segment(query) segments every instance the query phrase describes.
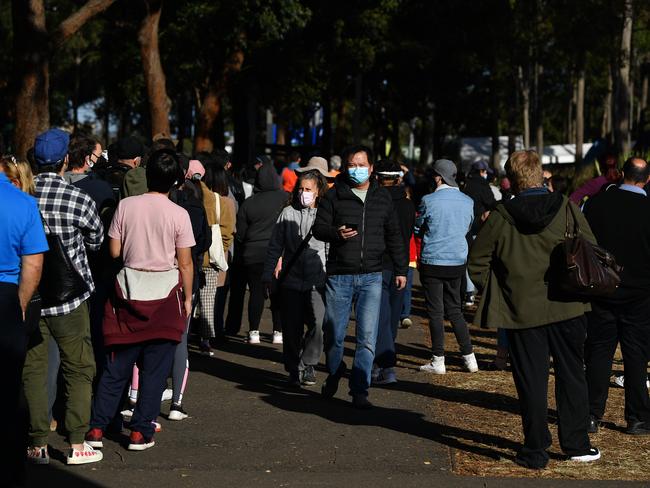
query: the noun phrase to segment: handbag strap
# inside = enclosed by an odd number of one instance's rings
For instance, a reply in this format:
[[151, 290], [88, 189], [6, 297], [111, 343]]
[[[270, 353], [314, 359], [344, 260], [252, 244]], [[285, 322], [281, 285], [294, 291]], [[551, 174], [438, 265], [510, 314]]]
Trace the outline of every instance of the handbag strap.
[[310, 229], [308, 233], [302, 241], [294, 254], [286, 265], [282, 267], [282, 269], [278, 278], [278, 284], [281, 284], [287, 276], [289, 272], [295, 264], [308, 245], [309, 242], [312, 237], [312, 230]]
[[[580, 231], [579, 225], [578, 223], [578, 219], [572, 204], [570, 201], [567, 201], [566, 210], [566, 223], [565, 238], [573, 238], [577, 237]], [[569, 215], [570, 213], [574, 224], [573, 227], [573, 235], [570, 231], [570, 223]]]
[[215, 205], [216, 211], [216, 224], [220, 224], [220, 196], [217, 192], [214, 193], [216, 201]]

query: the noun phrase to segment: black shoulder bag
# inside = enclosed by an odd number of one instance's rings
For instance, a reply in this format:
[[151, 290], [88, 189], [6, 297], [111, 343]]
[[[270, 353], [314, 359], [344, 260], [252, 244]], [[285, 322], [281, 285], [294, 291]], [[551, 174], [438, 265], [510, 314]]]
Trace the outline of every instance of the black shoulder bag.
[[[601, 247], [591, 243], [580, 235], [580, 230], [577, 217], [572, 204], [567, 201], [566, 218], [567, 216], [565, 239], [562, 245], [562, 266], [558, 270], [557, 282], [558, 290], [569, 297], [573, 297], [584, 300], [603, 298], [613, 295], [621, 282], [620, 275], [622, 268], [617, 264], [613, 255]], [[570, 220], [573, 220], [573, 229], [570, 228]]]
[[279, 276], [277, 280], [277, 285], [280, 286], [286, 278], [288, 274], [308, 245], [310, 240], [312, 237], [312, 233], [311, 229], [302, 241], [294, 254], [286, 265], [283, 265]]
[[43, 268], [40, 283], [38, 288], [42, 301], [42, 308], [48, 308], [60, 305], [80, 296], [89, 291], [88, 285], [74, 265], [64, 246], [60, 236], [52, 233], [47, 222], [43, 221], [48, 231], [46, 237], [49, 249], [44, 255]]

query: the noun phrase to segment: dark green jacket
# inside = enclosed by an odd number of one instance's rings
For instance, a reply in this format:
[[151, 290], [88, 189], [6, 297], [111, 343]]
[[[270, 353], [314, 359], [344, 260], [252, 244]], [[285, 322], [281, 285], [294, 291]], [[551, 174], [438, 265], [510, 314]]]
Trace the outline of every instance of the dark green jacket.
[[[530, 328], [577, 317], [590, 310], [589, 303], [558, 301], [549, 298], [549, 272], [551, 253], [565, 238], [568, 199], [557, 193], [541, 194], [537, 194], [517, 197], [496, 207], [479, 232], [469, 254], [468, 267], [471, 280], [483, 292], [474, 323], [482, 327], [519, 329]], [[575, 208], [582, 235], [590, 241], [595, 242], [591, 229], [579, 210]]]

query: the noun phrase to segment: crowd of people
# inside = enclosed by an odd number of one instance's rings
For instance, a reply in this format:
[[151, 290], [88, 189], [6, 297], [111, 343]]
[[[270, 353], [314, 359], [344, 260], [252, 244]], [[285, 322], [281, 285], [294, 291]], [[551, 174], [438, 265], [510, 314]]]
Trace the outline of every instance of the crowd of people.
[[[1, 404], [3, 419], [16, 418], [23, 391], [29, 412], [28, 433], [16, 421], [3, 424], [10, 451], [2, 462], [19, 481], [25, 460], [33, 464], [49, 464], [48, 435], [62, 420], [69, 442], [68, 465], [101, 461], [104, 433], [129, 425], [128, 450], [140, 451], [153, 447], [161, 401], [172, 400], [168, 420], [182, 421], [189, 416], [182, 401], [189, 374], [188, 337], [193, 332], [200, 353], [211, 357], [222, 342], [240, 332], [247, 290], [248, 343], [253, 347], [261, 342], [260, 325], [266, 301], [271, 305], [271, 343], [281, 344], [288, 384], [297, 387], [317, 385], [316, 368], [324, 352], [327, 376], [322, 381], [322, 397], [333, 398], [348, 367], [344, 360], [344, 343], [353, 310], [356, 346], [348, 380], [353, 408], [370, 409], [369, 386], [397, 382], [395, 345], [399, 328], [409, 327], [414, 268], [419, 271], [431, 336], [431, 359], [419, 369], [424, 373], [445, 374], [444, 319], [450, 321], [467, 373], [479, 371], [463, 309], [480, 297], [474, 324], [498, 329], [497, 355], [487, 368], [504, 369], [509, 361], [519, 397], [525, 438], [515, 462], [537, 470], [548, 464], [547, 390], [551, 356], [555, 375], [560, 447], [572, 461], [590, 462], [601, 457], [587, 435], [597, 431], [605, 409], [614, 352], [620, 342], [624, 361], [625, 415], [629, 435], [650, 435], [650, 401], [646, 387], [650, 317], [650, 206], [644, 187], [650, 179], [650, 167], [642, 158], [629, 158], [619, 172], [613, 159], [605, 158], [602, 174], [566, 198], [567, 179], [544, 173], [538, 153], [529, 150], [512, 153], [498, 186], [492, 168], [478, 160], [465, 178], [452, 160], [439, 159], [418, 176], [402, 163], [387, 159], [376, 161], [369, 147], [352, 145], [331, 160], [292, 153], [283, 167], [264, 154], [237, 170], [224, 150], [185, 156], [166, 136], [155, 137], [149, 149], [133, 136], [122, 139], [105, 149], [95, 138], [52, 129], [38, 136], [26, 162], [7, 154], [0, 159], [0, 234], [5, 250], [0, 256], [1, 365], [9, 378], [9, 399]], [[590, 301], [553, 294], [552, 256], [565, 240], [571, 221], [584, 238], [607, 249], [623, 267], [620, 285], [612, 296]], [[53, 413], [57, 397], [62, 397], [63, 413]]]

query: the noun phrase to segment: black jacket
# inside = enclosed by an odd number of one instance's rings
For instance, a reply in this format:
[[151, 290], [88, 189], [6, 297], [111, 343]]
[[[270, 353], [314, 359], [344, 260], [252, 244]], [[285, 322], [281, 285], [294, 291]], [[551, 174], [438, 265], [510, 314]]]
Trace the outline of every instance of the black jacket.
[[[404, 246], [408, 253], [411, 237], [414, 231], [415, 217], [415, 207], [412, 201], [408, 199], [404, 188], [400, 186], [385, 187], [392, 197], [394, 210], [394, 216], [399, 227]], [[384, 269], [393, 270], [394, 266], [393, 261], [389, 253], [385, 253], [383, 262], [384, 264]]]
[[[405, 243], [395, 218], [391, 194], [372, 180], [366, 196], [365, 205], [352, 191], [344, 176], [339, 174], [334, 185], [319, 203], [317, 215], [313, 228], [313, 236], [317, 239], [330, 243], [327, 264], [327, 271], [329, 275], [379, 272], [383, 271], [383, 254], [387, 250], [393, 260], [395, 275], [406, 276], [408, 269], [408, 248]], [[358, 235], [348, 240], [341, 239], [337, 229], [345, 224], [357, 224]]]
[[169, 198], [175, 203], [186, 210], [189, 215], [196, 244], [191, 250], [194, 270], [193, 293], [197, 292], [201, 284], [201, 274], [203, 258], [203, 254], [209, 250], [212, 242], [212, 237], [205, 210], [197, 187], [192, 181], [186, 181], [182, 189], [175, 189], [170, 192]]
[[650, 198], [636, 193], [612, 187], [588, 199], [584, 209], [585, 216], [600, 246], [611, 252], [616, 257], [616, 263], [624, 267], [621, 277], [621, 284], [613, 296], [607, 299], [608, 302], [622, 303], [648, 297], [650, 293]]
[[487, 211], [492, 211], [496, 206], [497, 202], [487, 180], [478, 175], [472, 175], [468, 178], [462, 191], [474, 201], [474, 220], [472, 225], [471, 234], [476, 235], [482, 224], [481, 215]]
[[261, 166], [256, 175], [254, 195], [243, 202], [238, 211], [235, 238], [238, 245], [236, 250], [244, 265], [265, 263], [267, 248], [275, 224], [280, 213], [288, 201], [289, 195], [281, 189], [281, 181], [272, 164], [266, 164]]

